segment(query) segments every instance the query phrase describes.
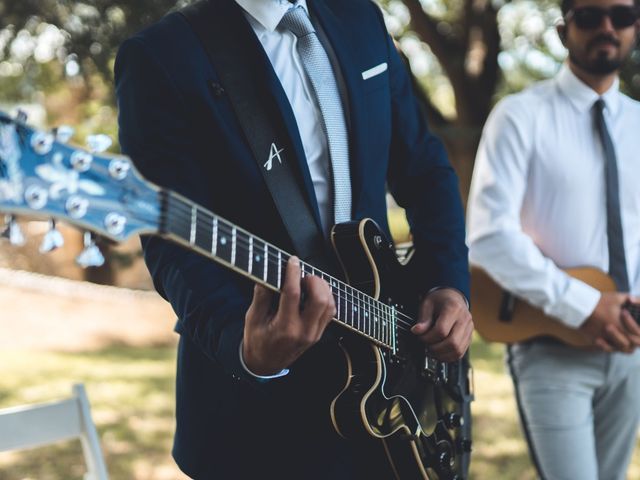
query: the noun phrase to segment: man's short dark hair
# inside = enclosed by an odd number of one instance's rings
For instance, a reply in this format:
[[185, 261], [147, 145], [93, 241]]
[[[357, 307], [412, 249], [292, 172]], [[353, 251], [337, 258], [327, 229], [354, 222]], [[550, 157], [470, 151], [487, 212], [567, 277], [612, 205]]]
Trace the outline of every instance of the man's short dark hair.
[[[565, 17], [566, 15], [573, 6], [574, 0], [561, 0], [561, 8], [562, 16]], [[640, 0], [634, 0], [634, 4], [636, 8], [640, 8]]]

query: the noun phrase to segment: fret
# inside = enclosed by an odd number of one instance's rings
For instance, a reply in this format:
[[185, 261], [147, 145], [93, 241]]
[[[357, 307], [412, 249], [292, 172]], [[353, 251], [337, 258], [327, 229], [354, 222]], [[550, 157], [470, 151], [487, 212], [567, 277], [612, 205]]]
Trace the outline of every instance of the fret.
[[337, 282], [337, 287], [340, 298], [340, 307], [338, 311], [338, 315], [340, 320], [348, 324], [347, 313], [347, 308], [348, 302], [346, 296], [346, 289], [342, 288], [344, 284]]
[[397, 335], [396, 318], [396, 314], [395, 307], [391, 306], [391, 311], [392, 339], [391, 344], [392, 350], [394, 354], [396, 353], [397, 343]]
[[352, 304], [352, 312], [353, 324], [359, 331], [361, 325], [360, 316], [360, 311], [358, 298], [360, 293], [354, 289], [353, 294], [354, 294]]
[[253, 237], [240, 229], [236, 229], [235, 234], [236, 238], [235, 247], [235, 253], [234, 264], [240, 269], [250, 274], [252, 273], [251, 251], [253, 243]]
[[375, 319], [373, 319], [369, 316], [367, 319], [366, 327], [367, 333], [370, 337], [377, 338], [375, 337], [376, 331], [375, 333], [376, 324]]
[[249, 248], [248, 257], [247, 270], [249, 274], [252, 274], [253, 268], [253, 240], [254, 242], [253, 236], [249, 236]]
[[[378, 321], [376, 321], [376, 323], [378, 326], [378, 330], [380, 330], [380, 317], [378, 317]], [[384, 341], [384, 336], [379, 334], [379, 341], [380, 339], [383, 343]], [[378, 306], [377, 308], [379, 308]]]
[[217, 248], [218, 226], [218, 218], [214, 216], [212, 224], [212, 239], [211, 252], [213, 256], [217, 256]]
[[376, 322], [369, 322], [372, 323], [372, 337], [378, 339], [378, 323]]
[[378, 321], [379, 317], [379, 311], [377, 308], [373, 313], [372, 318], [371, 316], [371, 320], [374, 324], [375, 323]]
[[375, 337], [378, 341], [384, 342], [383, 333], [384, 315], [379, 318], [380, 319], [376, 322], [375, 329]]
[[348, 295], [349, 297], [349, 313], [351, 324], [353, 327], [359, 330], [360, 328], [358, 314], [357, 295], [357, 291], [350, 287], [350, 291]]
[[340, 291], [342, 299], [343, 316], [342, 317], [343, 321], [348, 325], [352, 325], [349, 320], [350, 302], [347, 292], [347, 288], [346, 284], [340, 284]]
[[370, 297], [366, 296], [365, 299], [365, 303], [366, 305], [363, 316], [363, 324], [365, 324], [369, 322], [370, 321], [371, 309]]
[[384, 323], [383, 321], [384, 329], [384, 341], [386, 345], [390, 345], [390, 340], [391, 342], [390, 335], [390, 328], [389, 330], [390, 323], [388, 318], [385, 318]]
[[269, 268], [267, 269], [266, 280], [265, 280], [268, 284], [273, 286], [279, 289], [280, 287], [279, 281], [280, 269], [278, 262], [279, 256], [271, 252], [271, 249], [275, 247], [265, 245], [265, 264], [269, 263]]
[[197, 211], [195, 204], [194, 203], [191, 208], [191, 219], [190, 228], [189, 243], [193, 245], [195, 242], [196, 229]]
[[277, 287], [279, 291], [281, 288], [282, 275], [281, 262], [282, 253], [279, 249], [278, 251], [277, 260]]
[[374, 338], [376, 338], [376, 329], [377, 327], [375, 322], [368, 321], [367, 324], [368, 322], [371, 326], [371, 336]]
[[250, 271], [257, 277], [264, 281], [265, 280], [266, 264], [265, 260], [264, 251], [266, 245], [265, 242], [258, 238], [252, 236], [250, 246], [251, 250], [251, 254], [248, 260], [250, 267]]
[[231, 237], [232, 233], [232, 230], [229, 225], [224, 225], [226, 224], [220, 221], [218, 226], [217, 245], [217, 257], [229, 263], [232, 263], [232, 241]]
[[195, 245], [197, 246], [206, 252], [210, 252], [212, 247], [212, 226], [210, 216], [208, 213], [199, 211], [196, 220]]
[[339, 289], [335, 280], [330, 280], [330, 282], [329, 283], [334, 297], [334, 301], [336, 309], [336, 319], [339, 320], [342, 318], [340, 313], [341, 305], [341, 296], [339, 290]]
[[363, 315], [364, 311], [363, 293], [359, 291], [357, 291], [356, 303], [357, 307], [357, 319], [358, 329], [364, 323], [364, 319]]
[[263, 274], [263, 279], [266, 283], [267, 281], [267, 274], [269, 261], [268, 254], [268, 246], [265, 242], [264, 245], [264, 253], [262, 257], [263, 265], [264, 265]]
[[388, 327], [389, 323], [389, 316], [385, 315], [382, 320], [381, 329], [381, 339], [387, 346], [389, 343], [389, 337], [388, 333], [389, 333]]
[[237, 238], [237, 230], [235, 226], [232, 228], [231, 237], [232, 246], [231, 249], [231, 264], [235, 265], [236, 264], [236, 260]]

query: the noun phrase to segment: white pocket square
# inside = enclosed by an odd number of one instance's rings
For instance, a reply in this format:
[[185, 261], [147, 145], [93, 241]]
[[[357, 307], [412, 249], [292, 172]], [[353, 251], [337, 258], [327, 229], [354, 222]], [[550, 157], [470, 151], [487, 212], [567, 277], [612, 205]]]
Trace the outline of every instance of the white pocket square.
[[367, 80], [386, 71], [388, 67], [386, 62], [384, 62], [374, 67], [362, 72], [362, 76], [363, 80]]

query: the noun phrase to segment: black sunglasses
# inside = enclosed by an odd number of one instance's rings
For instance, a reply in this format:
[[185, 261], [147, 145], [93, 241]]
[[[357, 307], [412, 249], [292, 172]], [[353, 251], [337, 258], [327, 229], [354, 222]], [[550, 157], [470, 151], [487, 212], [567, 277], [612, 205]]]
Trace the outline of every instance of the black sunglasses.
[[600, 26], [605, 16], [609, 17], [614, 28], [619, 29], [627, 28], [633, 25], [639, 19], [639, 12], [637, 8], [633, 6], [623, 5], [617, 5], [607, 9], [593, 6], [581, 7], [570, 10], [565, 17], [565, 22], [568, 23], [573, 20], [576, 26], [581, 29], [594, 29]]

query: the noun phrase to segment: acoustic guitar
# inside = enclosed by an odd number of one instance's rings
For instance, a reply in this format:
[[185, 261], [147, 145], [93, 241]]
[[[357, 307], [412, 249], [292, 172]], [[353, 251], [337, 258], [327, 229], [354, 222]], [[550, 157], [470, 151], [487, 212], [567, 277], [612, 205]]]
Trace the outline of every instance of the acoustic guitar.
[[[471, 303], [475, 328], [486, 341], [510, 344], [525, 341], [538, 337], [551, 336], [571, 346], [586, 348], [593, 348], [592, 342], [579, 330], [566, 326], [557, 319], [547, 315], [541, 310], [518, 298], [498, 285], [482, 268], [471, 266]], [[584, 267], [564, 270], [571, 276], [580, 280], [602, 292], [616, 292], [615, 282], [607, 274], [596, 268]], [[636, 321], [640, 321], [640, 305], [628, 303], [622, 306], [630, 312]]]
[[[332, 395], [325, 412], [339, 435], [367, 445], [375, 442], [377, 451], [386, 452], [389, 467], [397, 479], [461, 480], [466, 478], [471, 448], [471, 423], [469, 403], [472, 395], [467, 363], [463, 361], [449, 363], [437, 362], [411, 332], [419, 297], [410, 287], [419, 283], [411, 261], [400, 263], [391, 244], [371, 219], [334, 225], [331, 236], [336, 255], [344, 269], [344, 276], [339, 278], [301, 261], [302, 276], [315, 275], [325, 279], [332, 289], [337, 309], [333, 324], [342, 370], [334, 373], [340, 385]], [[67, 131], [44, 132], [31, 129], [21, 118], [15, 119], [0, 113], [0, 211], [46, 219], [60, 219], [85, 230], [86, 248], [80, 258], [85, 265], [96, 266], [102, 260], [91, 235], [95, 233], [119, 243], [136, 234], [157, 235], [174, 242], [276, 292], [280, 290], [290, 254], [174, 192], [152, 184], [141, 177], [127, 157], [105, 155], [67, 145]], [[9, 218], [5, 237], [18, 240], [16, 224]]]

